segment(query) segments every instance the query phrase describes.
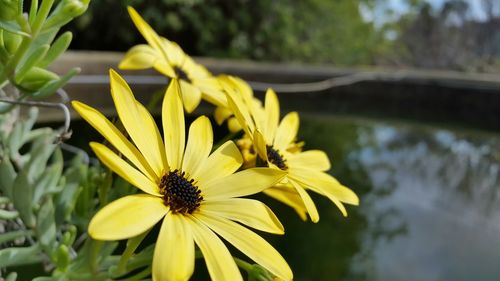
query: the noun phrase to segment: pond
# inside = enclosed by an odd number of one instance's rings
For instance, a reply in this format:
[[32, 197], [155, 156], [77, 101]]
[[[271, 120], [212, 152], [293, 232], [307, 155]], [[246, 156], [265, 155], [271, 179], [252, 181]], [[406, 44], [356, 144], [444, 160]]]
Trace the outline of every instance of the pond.
[[499, 198], [500, 140], [499, 135], [462, 129], [444, 129], [408, 122], [387, 121], [326, 115], [302, 117], [301, 138], [306, 141], [306, 148], [319, 148], [325, 150], [332, 160], [333, 174], [340, 180], [352, 188], [360, 195], [361, 203], [359, 208], [349, 207], [350, 215], [344, 220], [334, 206], [318, 195], [313, 198], [319, 205], [320, 219], [318, 224], [302, 223], [292, 211], [270, 204], [281, 217], [287, 235], [275, 241], [293, 268], [297, 280], [498, 280], [500, 251], [500, 202]]

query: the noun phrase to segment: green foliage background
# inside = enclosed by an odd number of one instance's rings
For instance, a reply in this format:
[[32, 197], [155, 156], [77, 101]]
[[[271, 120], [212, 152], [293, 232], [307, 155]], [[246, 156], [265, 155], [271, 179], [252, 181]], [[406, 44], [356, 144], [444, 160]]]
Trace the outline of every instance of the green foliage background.
[[245, 0], [222, 1], [218, 0], [104, 0], [92, 2], [87, 13], [72, 25], [71, 29], [77, 32], [72, 48], [81, 49], [126, 50], [133, 45], [144, 41], [133, 26], [126, 12], [126, 5], [134, 6], [148, 22], [162, 35], [178, 43], [191, 55], [238, 58], [278, 61], [299, 61], [333, 63], [341, 65], [370, 64], [374, 62], [374, 58], [384, 46], [382, 38], [371, 24], [363, 21], [358, 8], [360, 1], [344, 0], [308, 0], [298, 1], [278, 0], [274, 1], [260, 0], [251, 1]]
[[[125, 51], [134, 45], [144, 41], [129, 19], [126, 9], [127, 4], [135, 7], [159, 34], [179, 43], [189, 55], [258, 60], [334, 64], [340, 66], [363, 65], [376, 65], [457, 70], [462, 71], [498, 72], [500, 54], [500, 2], [493, 0], [446, 0], [434, 2], [430, 0], [401, 0], [397, 2], [405, 8], [393, 9], [395, 1], [383, 0], [232, 0], [101, 0], [92, 2], [87, 13], [71, 24], [70, 28], [76, 35], [71, 48], [78, 49]], [[368, 20], [362, 18], [361, 9], [371, 14]], [[487, 15], [479, 19], [474, 14]]]

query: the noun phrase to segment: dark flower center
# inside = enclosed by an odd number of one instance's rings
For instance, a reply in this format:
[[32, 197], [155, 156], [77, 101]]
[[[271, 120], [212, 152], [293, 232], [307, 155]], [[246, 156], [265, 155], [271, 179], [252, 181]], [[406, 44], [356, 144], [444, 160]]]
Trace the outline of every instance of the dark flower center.
[[176, 74], [179, 79], [187, 81], [189, 83], [191, 83], [191, 80], [187, 74], [182, 68], [178, 66], [174, 66], [174, 70]]
[[279, 150], [274, 149], [272, 146], [267, 145], [266, 147], [267, 149], [267, 154], [268, 160], [282, 170], [286, 170], [288, 168], [286, 164], [286, 161], [282, 155], [283, 154], [280, 154]]
[[185, 176], [185, 172], [180, 172], [179, 170], [175, 170], [170, 172], [162, 177], [159, 185], [160, 191], [163, 195], [164, 204], [170, 207], [170, 209], [173, 213], [192, 214], [199, 206], [203, 199], [197, 186], [193, 184], [194, 180], [192, 179], [188, 181]]

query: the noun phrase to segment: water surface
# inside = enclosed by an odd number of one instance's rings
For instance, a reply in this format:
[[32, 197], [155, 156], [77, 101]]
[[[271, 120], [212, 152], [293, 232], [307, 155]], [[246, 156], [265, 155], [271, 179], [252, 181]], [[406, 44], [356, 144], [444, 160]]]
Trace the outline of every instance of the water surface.
[[320, 196], [313, 197], [319, 208], [320, 220], [318, 224], [301, 222], [292, 211], [269, 200], [265, 200], [276, 212], [285, 226], [286, 236], [270, 239], [284, 255], [294, 270], [296, 280], [408, 280], [457, 280], [498, 280], [500, 273], [500, 202], [499, 198], [500, 136], [478, 131], [458, 129], [447, 129], [413, 123], [328, 116], [308, 116], [302, 118], [300, 134], [308, 149], [317, 148], [325, 150], [329, 155], [332, 162], [332, 174], [345, 184], [351, 187], [361, 196], [361, 207], [349, 207], [350, 215], [344, 220], [331, 202]]

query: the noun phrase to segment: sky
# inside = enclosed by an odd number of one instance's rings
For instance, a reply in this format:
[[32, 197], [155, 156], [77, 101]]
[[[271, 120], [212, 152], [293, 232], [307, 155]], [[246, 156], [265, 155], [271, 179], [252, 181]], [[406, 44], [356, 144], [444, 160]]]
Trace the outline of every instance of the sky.
[[[377, 25], [381, 25], [385, 23], [397, 20], [401, 16], [409, 11], [409, 7], [406, 2], [406, 0], [387, 0], [384, 5], [378, 5], [374, 11], [371, 10], [366, 7], [361, 6], [360, 9], [362, 15], [365, 20], [373, 22]], [[485, 16], [481, 8], [481, 0], [465, 0], [471, 8], [471, 16], [479, 20], [484, 19]], [[447, 0], [427, 0], [428, 3], [432, 5], [438, 11]]]

